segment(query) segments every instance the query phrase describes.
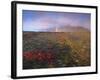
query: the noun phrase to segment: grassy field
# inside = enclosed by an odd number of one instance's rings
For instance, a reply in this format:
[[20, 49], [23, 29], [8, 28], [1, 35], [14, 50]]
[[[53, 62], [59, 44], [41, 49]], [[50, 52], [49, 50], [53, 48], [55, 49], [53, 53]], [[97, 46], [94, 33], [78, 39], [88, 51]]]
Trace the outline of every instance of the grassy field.
[[90, 32], [86, 31], [88, 32], [25, 32], [24, 30], [23, 35], [23, 69], [34, 69], [45, 68], [49, 68], [66, 67], [73, 67], [84, 66], [88, 66], [92, 65], [89, 63], [91, 62], [90, 59], [91, 58], [90, 55], [91, 55], [90, 48]]

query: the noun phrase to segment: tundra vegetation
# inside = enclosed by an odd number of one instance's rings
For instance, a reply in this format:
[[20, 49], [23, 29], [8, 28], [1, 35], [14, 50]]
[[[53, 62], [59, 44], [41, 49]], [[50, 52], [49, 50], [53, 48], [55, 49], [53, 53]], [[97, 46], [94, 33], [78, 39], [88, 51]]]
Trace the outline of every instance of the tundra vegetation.
[[32, 69], [47, 68], [51, 68], [68, 67], [75, 67], [84, 66], [88, 66], [92, 65], [89, 63], [91, 62], [90, 59], [91, 59], [90, 54], [91, 56], [90, 51], [91, 51], [90, 48], [90, 33], [89, 31], [85, 31], [81, 32], [83, 31], [73, 32], [33, 32], [23, 31], [23, 69]]

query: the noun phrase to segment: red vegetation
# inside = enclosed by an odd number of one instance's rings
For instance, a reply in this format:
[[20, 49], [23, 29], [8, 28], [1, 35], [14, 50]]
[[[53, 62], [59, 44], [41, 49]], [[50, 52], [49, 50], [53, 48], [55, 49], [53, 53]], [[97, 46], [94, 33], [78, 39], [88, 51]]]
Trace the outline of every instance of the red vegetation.
[[44, 62], [45, 61], [49, 63], [52, 63], [54, 61], [55, 57], [55, 55], [50, 51], [47, 52], [39, 50], [33, 50], [35, 51], [31, 51], [25, 52], [23, 53], [24, 59], [28, 60], [29, 61], [35, 60], [38, 61]]

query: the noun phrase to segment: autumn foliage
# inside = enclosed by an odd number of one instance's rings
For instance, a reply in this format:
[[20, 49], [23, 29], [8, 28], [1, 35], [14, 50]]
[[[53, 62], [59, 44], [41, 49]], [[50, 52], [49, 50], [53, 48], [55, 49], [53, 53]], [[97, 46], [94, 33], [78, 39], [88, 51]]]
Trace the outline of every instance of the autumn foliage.
[[90, 32], [59, 32], [59, 33], [54, 32], [48, 33], [50, 32], [37, 32], [39, 33], [33, 32], [23, 32], [23, 69], [30, 69], [45, 68], [49, 68], [53, 67], [51, 68], [60, 67], [66, 67], [83, 66], [89, 66], [90, 64]]
[[54, 52], [49, 51], [47, 52], [39, 50], [36, 50], [32, 51], [24, 52], [24, 58], [29, 61], [35, 60], [38, 61], [42, 62], [45, 61], [49, 63], [52, 63], [53, 60], [54, 62], [55, 56], [53, 53]]

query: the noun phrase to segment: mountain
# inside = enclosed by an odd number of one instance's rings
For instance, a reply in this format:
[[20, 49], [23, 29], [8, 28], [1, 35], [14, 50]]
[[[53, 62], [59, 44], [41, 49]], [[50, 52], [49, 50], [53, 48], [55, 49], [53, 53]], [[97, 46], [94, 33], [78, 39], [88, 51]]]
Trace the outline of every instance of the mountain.
[[88, 32], [90, 30], [80, 26], [63, 26], [61, 27], [55, 27], [44, 30], [44, 31], [51, 32]]

